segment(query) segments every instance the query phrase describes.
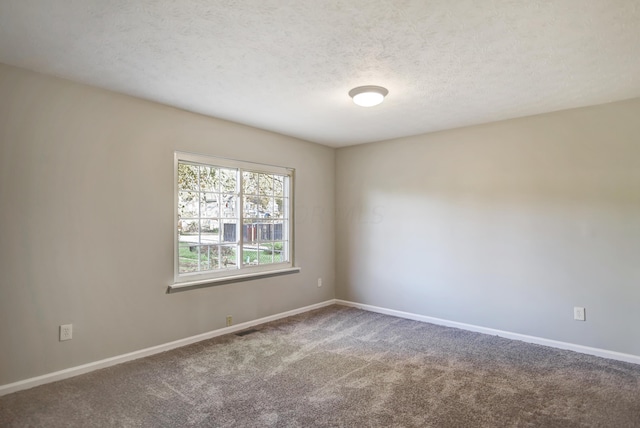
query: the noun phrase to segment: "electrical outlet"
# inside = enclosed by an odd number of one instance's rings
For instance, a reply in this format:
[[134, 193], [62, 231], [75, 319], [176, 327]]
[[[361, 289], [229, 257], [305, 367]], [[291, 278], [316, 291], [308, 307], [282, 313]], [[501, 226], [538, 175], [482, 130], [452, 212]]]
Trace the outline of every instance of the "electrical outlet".
[[233, 322], [231, 314], [230, 316], [229, 314], [226, 318], [226, 325], [227, 327], [232, 326]]
[[317, 283], [317, 287], [322, 287], [323, 283], [322, 282], [322, 278], [318, 278]]
[[73, 339], [72, 338], [72, 324], [68, 324], [64, 325], [60, 325], [59, 328], [59, 341], [64, 341]]
[[585, 312], [585, 308], [583, 307], [574, 307], [574, 320], [583, 321], [587, 320], [586, 319]]

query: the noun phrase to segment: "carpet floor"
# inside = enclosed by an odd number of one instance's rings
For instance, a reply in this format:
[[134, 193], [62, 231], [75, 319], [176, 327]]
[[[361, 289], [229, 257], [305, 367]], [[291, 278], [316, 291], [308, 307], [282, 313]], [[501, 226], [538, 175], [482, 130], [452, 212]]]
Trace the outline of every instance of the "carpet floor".
[[546, 347], [339, 306], [332, 306], [255, 327], [257, 331], [243, 336], [231, 334], [76, 377], [0, 397], [0, 427], [315, 427], [500, 427], [523, 426], [548, 427], [640, 427], [640, 366]]

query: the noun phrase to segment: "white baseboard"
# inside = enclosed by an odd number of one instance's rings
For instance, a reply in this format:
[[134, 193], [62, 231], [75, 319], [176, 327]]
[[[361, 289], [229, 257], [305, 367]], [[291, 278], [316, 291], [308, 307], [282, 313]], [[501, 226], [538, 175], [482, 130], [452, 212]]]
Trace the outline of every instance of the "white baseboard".
[[553, 340], [463, 323], [390, 309], [338, 299], [332, 299], [320, 303], [296, 309], [208, 332], [171, 342], [78, 366], [0, 386], [0, 396], [45, 384], [73, 377], [82, 374], [152, 355], [212, 338], [242, 330], [258, 325], [328, 306], [335, 304], [357, 308], [373, 312], [439, 325], [458, 328], [465, 330], [503, 337], [510, 339], [552, 347], [636, 364], [640, 364], [640, 356]]
[[480, 333], [498, 336], [505, 338], [567, 350], [595, 356], [637, 364], [640, 364], [640, 356], [602, 349], [553, 340], [484, 327], [442, 319], [384, 308], [375, 306], [336, 299], [335, 303], [340, 305], [353, 307], [373, 312], [439, 325], [457, 328]]
[[86, 373], [118, 364], [163, 352], [219, 336], [246, 329], [261, 324], [299, 314], [331, 305], [336, 303], [335, 298], [327, 301], [254, 320], [189, 337], [171, 342], [124, 354], [43, 375], [0, 386], [0, 396], [45, 384], [69, 378]]

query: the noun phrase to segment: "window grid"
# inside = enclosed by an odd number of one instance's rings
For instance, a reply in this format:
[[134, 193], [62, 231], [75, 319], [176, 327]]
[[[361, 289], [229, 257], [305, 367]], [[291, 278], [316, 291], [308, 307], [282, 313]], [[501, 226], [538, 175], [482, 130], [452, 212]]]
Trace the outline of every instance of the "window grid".
[[[178, 201], [189, 198], [181, 198], [181, 195], [190, 194], [195, 195], [195, 210], [191, 210], [190, 215], [179, 215], [181, 222], [189, 222], [193, 225], [197, 225], [197, 240], [195, 244], [189, 246], [190, 250], [195, 250], [196, 260], [196, 269], [180, 269], [181, 273], [194, 272], [200, 272], [215, 269], [223, 269], [235, 267], [234, 261], [237, 251], [230, 249], [228, 244], [232, 243], [223, 238], [224, 225], [237, 223], [235, 218], [227, 215], [228, 204], [233, 200], [237, 200], [237, 193], [230, 193], [231, 188], [224, 186], [220, 181], [213, 187], [203, 184], [203, 173], [214, 171], [214, 175], [222, 176], [223, 172], [232, 170], [209, 166], [204, 166], [196, 163], [180, 161], [179, 166], [194, 168], [197, 172], [195, 188], [179, 187]], [[205, 206], [210, 202], [215, 203], [217, 207], [217, 213], [208, 213]], [[237, 182], [237, 174], [234, 170], [234, 182]], [[233, 186], [233, 192], [237, 192], [237, 184]], [[180, 246], [185, 247], [184, 241], [180, 241]], [[234, 206], [232, 210], [238, 212]], [[211, 223], [216, 224], [212, 228]], [[228, 261], [231, 254], [231, 262]]]
[[[271, 264], [284, 262], [288, 261], [288, 237], [285, 232], [288, 225], [287, 220], [288, 200], [285, 196], [286, 183], [290, 177], [274, 174], [270, 174], [254, 171], [243, 170], [240, 176], [240, 189], [241, 211], [243, 230], [242, 236], [243, 240], [241, 251], [242, 255], [241, 259], [244, 266]], [[257, 208], [251, 208], [252, 205], [260, 205], [254, 201], [266, 198], [269, 220], [265, 220], [266, 214], [261, 214]], [[244, 180], [251, 180], [256, 185], [250, 187], [255, 191], [244, 192], [247, 187]], [[282, 190], [276, 193], [276, 188], [280, 188]], [[277, 200], [281, 200], [281, 204], [277, 204]], [[278, 215], [274, 216], [277, 210]]]
[[[269, 171], [215, 164], [215, 159], [208, 163], [182, 159], [176, 154], [178, 179], [176, 191], [178, 226], [177, 234], [176, 281], [208, 274], [219, 276], [231, 276], [245, 270], [266, 271], [280, 268], [284, 265], [293, 266], [290, 254], [290, 201], [291, 171], [282, 174]], [[186, 167], [195, 178], [195, 186], [189, 184], [181, 175]], [[231, 192], [230, 182], [235, 183]]]

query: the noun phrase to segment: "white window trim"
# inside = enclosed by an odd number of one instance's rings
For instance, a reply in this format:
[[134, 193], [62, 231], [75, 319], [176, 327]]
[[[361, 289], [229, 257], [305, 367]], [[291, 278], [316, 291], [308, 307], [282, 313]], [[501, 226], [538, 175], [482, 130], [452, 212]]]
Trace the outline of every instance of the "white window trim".
[[248, 274], [238, 275], [216, 278], [212, 278], [195, 281], [189, 281], [171, 284], [168, 287], [167, 293], [172, 293], [194, 289], [245, 281], [252, 280], [296, 273], [302, 271], [298, 266], [289, 268]]
[[[168, 286], [168, 293], [190, 289], [230, 283], [287, 274], [300, 272], [300, 267], [294, 267], [294, 191], [295, 181], [294, 177], [295, 169], [269, 165], [176, 151], [174, 155], [174, 199], [173, 203], [174, 215], [173, 229], [174, 239], [174, 282]], [[253, 266], [243, 266], [241, 254], [237, 255], [238, 262], [237, 269], [219, 271], [190, 273], [181, 275], [179, 271], [179, 237], [176, 226], [179, 220], [178, 209], [178, 165], [180, 161], [198, 164], [225, 167], [247, 171], [285, 175], [289, 176], [287, 216], [288, 252], [289, 257], [287, 262]], [[242, 222], [243, 218], [242, 195], [241, 187], [238, 202], [238, 209], [239, 231], [236, 235], [240, 244], [238, 248], [242, 249]]]

